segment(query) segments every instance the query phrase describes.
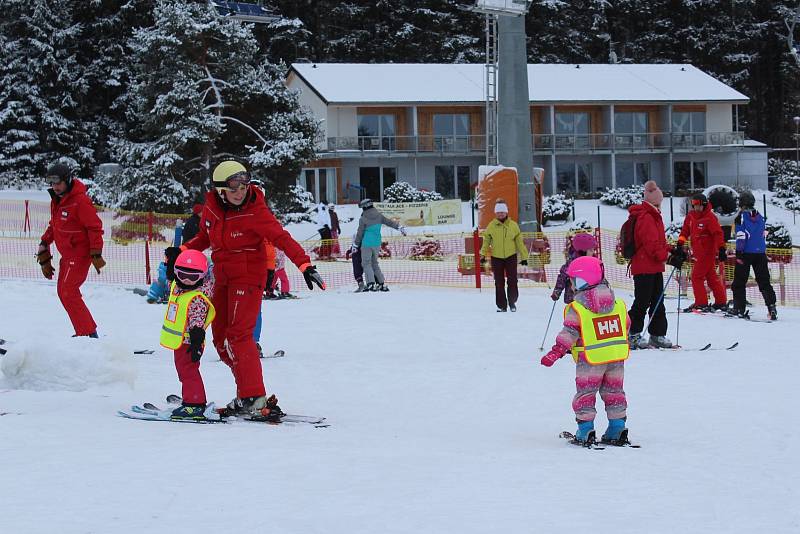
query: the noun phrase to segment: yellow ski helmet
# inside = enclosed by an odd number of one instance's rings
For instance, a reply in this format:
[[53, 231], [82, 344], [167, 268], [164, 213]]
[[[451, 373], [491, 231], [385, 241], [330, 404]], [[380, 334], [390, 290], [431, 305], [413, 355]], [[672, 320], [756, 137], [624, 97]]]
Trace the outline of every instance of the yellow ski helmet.
[[245, 183], [249, 183], [250, 179], [249, 173], [244, 165], [236, 161], [230, 160], [219, 163], [215, 168], [212, 175], [212, 182], [217, 192], [221, 194], [223, 190], [230, 188], [230, 180], [235, 178], [241, 180]]

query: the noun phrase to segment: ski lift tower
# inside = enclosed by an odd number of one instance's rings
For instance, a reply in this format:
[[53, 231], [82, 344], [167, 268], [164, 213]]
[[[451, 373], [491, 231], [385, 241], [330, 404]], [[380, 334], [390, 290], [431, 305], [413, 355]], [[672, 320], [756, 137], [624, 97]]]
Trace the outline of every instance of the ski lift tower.
[[486, 165], [500, 164], [517, 169], [519, 180], [519, 225], [523, 232], [539, 231], [533, 171], [532, 135], [530, 117], [530, 100], [528, 88], [525, 17], [531, 6], [531, 0], [476, 0], [472, 10], [486, 14], [486, 70], [485, 87], [486, 109]]

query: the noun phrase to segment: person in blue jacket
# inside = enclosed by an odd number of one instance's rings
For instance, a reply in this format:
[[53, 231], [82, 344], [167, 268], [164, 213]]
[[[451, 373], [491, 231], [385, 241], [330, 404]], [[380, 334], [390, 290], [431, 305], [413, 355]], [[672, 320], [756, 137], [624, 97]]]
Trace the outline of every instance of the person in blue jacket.
[[765, 219], [755, 208], [755, 198], [751, 191], [745, 191], [740, 194], [738, 202], [740, 210], [735, 220], [736, 246], [736, 261], [732, 286], [733, 300], [733, 306], [731, 313], [742, 318], [749, 318], [746, 308], [746, 285], [752, 266], [759, 289], [768, 308], [769, 319], [777, 320], [776, 301], [776, 296], [771, 284], [766, 252], [765, 229]]
[[377, 291], [388, 291], [383, 274], [379, 266], [378, 257], [382, 241], [381, 234], [381, 226], [386, 225], [399, 231], [403, 236], [407, 235], [404, 227], [383, 215], [380, 211], [375, 208], [371, 199], [367, 198], [360, 201], [359, 206], [363, 211], [359, 220], [359, 226], [353, 244], [356, 250], [360, 250], [361, 254], [364, 277], [366, 284], [364, 292]]

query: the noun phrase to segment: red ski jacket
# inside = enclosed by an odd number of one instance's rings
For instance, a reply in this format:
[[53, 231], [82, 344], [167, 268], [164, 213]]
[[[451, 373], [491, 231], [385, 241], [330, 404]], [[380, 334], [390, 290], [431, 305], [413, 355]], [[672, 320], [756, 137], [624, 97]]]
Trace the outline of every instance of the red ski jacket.
[[661, 273], [665, 271], [665, 263], [669, 255], [670, 247], [666, 241], [664, 224], [659, 209], [646, 202], [629, 207], [629, 214], [636, 217], [634, 236], [636, 247], [636, 251], [630, 263], [630, 271], [632, 275]]
[[199, 223], [199, 232], [195, 237], [183, 245], [182, 249], [204, 250], [210, 247], [216, 281], [220, 286], [235, 282], [264, 286], [267, 278], [267, 253], [265, 245], [265, 239], [284, 252], [298, 268], [311, 261], [303, 249], [280, 224], [267, 206], [262, 192], [255, 185], [250, 185], [248, 195], [242, 205], [234, 207], [224, 203], [215, 191], [208, 192]]
[[88, 259], [91, 251], [101, 252], [103, 247], [103, 232], [102, 223], [91, 201], [86, 193], [86, 187], [79, 179], [73, 179], [72, 185], [68, 192], [62, 197], [56, 196], [52, 189], [48, 190], [52, 198], [50, 206], [51, 218], [46, 230], [40, 240], [47, 245], [55, 242], [56, 247], [63, 258], [70, 259]]
[[725, 245], [723, 233], [722, 229], [715, 214], [713, 213], [710, 201], [701, 212], [689, 211], [684, 221], [679, 239], [679, 243], [685, 243], [687, 239], [691, 241], [692, 254], [697, 258], [716, 257], [720, 248]]

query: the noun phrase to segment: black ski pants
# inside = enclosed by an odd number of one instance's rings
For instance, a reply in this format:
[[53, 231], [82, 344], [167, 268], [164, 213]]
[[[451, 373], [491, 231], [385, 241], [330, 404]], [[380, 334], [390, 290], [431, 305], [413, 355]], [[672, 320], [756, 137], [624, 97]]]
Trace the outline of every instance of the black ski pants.
[[[494, 277], [495, 287], [496, 306], [500, 309], [506, 310], [509, 305], [515, 305], [518, 298], [517, 259], [517, 255], [513, 254], [507, 258], [491, 258], [491, 265]], [[506, 282], [508, 287], [506, 292]]]
[[661, 296], [663, 289], [663, 273], [634, 275], [634, 301], [629, 312], [631, 323], [630, 331], [632, 334], [641, 333], [644, 327], [644, 319], [646, 314], [650, 315], [652, 319], [647, 330], [651, 336], [665, 336], [668, 326], [663, 298]]
[[738, 311], [744, 311], [746, 306], [746, 286], [750, 271], [750, 267], [752, 266], [757, 284], [767, 306], [776, 304], [776, 296], [773, 288], [771, 284], [767, 256], [763, 253], [742, 253], [737, 259], [734, 271], [734, 279], [731, 287], [733, 295], [734, 305], [734, 309]]

